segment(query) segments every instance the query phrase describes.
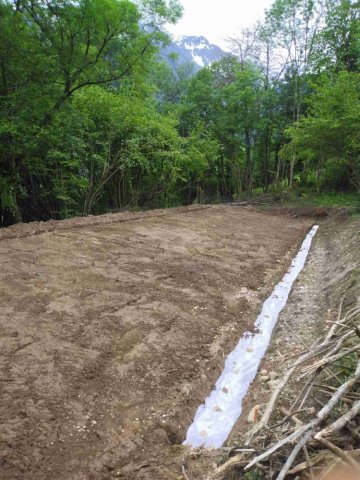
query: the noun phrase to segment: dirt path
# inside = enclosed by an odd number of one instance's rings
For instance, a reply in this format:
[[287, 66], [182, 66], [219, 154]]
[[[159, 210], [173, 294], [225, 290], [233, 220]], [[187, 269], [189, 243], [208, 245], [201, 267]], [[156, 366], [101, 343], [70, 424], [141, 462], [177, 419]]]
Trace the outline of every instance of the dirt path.
[[[100, 480], [113, 478], [166, 480], [179, 478], [184, 449], [179, 446], [198, 406], [209, 393], [222, 368], [225, 355], [232, 350], [242, 332], [252, 326], [261, 303], [284, 273], [311, 223], [310, 219], [297, 219], [233, 207], [220, 206], [204, 209], [178, 210], [122, 223], [108, 223], [63, 229], [57, 224], [54, 232], [22, 238], [0, 240], [0, 323], [1, 339], [0, 374], [1, 396], [0, 405], [1, 423], [0, 478], [5, 480]], [[16, 227], [16, 233], [9, 236], [25, 237], [20, 227]]]

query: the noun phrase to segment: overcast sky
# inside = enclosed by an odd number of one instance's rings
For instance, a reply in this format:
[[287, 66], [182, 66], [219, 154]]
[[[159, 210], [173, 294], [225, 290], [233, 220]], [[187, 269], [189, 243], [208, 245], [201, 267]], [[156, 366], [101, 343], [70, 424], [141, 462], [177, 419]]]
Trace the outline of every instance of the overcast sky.
[[183, 17], [176, 26], [170, 26], [169, 29], [174, 35], [202, 35], [212, 42], [224, 46], [223, 38], [234, 34], [242, 26], [247, 26], [252, 24], [262, 17], [266, 8], [269, 8], [273, 0], [180, 0], [184, 8], [184, 13]]

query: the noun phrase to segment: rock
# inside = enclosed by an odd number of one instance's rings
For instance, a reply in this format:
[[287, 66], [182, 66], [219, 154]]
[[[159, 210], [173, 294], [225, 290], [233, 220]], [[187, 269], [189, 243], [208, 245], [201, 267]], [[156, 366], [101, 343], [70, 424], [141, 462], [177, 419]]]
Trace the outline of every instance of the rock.
[[223, 412], [223, 411], [217, 404], [214, 408], [213, 406], [213, 411], [216, 412]]
[[266, 371], [268, 370], [265, 369], [261, 370], [260, 375], [265, 376], [266, 376], [268, 372]]
[[271, 390], [275, 390], [278, 386], [279, 385], [279, 381], [277, 380], [272, 380], [268, 382], [268, 386], [269, 386]]
[[253, 408], [250, 412], [247, 418], [247, 422], [252, 424], [257, 423], [261, 416], [260, 405], [257, 405], [253, 407]]
[[[199, 458], [201, 456], [201, 452], [198, 450], [191, 450], [189, 454], [190, 458]], [[182, 479], [180, 480], [183, 480], [183, 477], [179, 477]]]
[[270, 377], [265, 375], [264, 376], [260, 376], [260, 381], [264, 383], [264, 382], [268, 382], [270, 379]]
[[164, 429], [158, 428], [153, 431], [151, 436], [152, 441], [156, 444], [163, 445], [169, 444], [171, 443], [168, 437], [167, 433]]
[[190, 394], [190, 390], [188, 386], [186, 385], [182, 385], [181, 388], [181, 393], [185, 395], [186, 396], [188, 396]]
[[272, 370], [269, 374], [270, 380], [276, 380], [278, 376], [277, 372], [273, 371]]

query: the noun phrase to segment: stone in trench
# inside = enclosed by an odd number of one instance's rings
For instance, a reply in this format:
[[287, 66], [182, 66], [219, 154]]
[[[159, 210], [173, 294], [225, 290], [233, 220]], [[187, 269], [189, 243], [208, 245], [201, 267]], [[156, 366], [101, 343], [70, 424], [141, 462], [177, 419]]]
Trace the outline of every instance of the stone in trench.
[[253, 407], [249, 414], [247, 418], [247, 422], [251, 424], [254, 424], [258, 422], [261, 416], [261, 409], [260, 405], [257, 405]]
[[166, 432], [166, 431], [160, 428], [156, 428], [152, 433], [152, 441], [156, 444], [163, 445], [170, 444], [170, 441]]
[[217, 404], [214, 408], [213, 406], [213, 411], [216, 412], [223, 412], [223, 411]]

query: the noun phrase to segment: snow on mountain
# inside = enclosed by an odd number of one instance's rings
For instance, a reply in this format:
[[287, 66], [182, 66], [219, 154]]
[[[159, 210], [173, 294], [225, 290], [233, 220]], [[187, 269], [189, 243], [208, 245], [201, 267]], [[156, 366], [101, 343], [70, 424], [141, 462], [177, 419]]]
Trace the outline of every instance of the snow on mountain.
[[174, 68], [187, 62], [193, 62], [195, 65], [195, 70], [208, 66], [215, 62], [229, 55], [218, 46], [210, 43], [204, 36], [183, 36], [181, 37], [175, 38], [171, 44], [162, 50], [161, 55], [163, 59], [164, 59]]

